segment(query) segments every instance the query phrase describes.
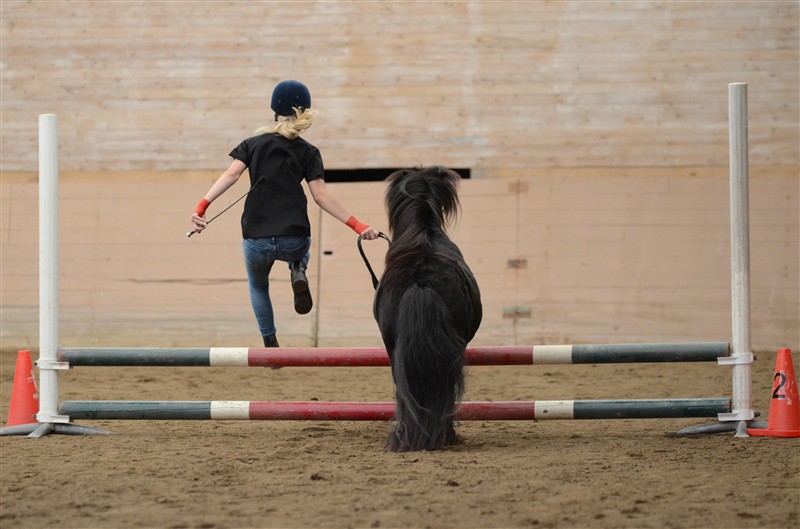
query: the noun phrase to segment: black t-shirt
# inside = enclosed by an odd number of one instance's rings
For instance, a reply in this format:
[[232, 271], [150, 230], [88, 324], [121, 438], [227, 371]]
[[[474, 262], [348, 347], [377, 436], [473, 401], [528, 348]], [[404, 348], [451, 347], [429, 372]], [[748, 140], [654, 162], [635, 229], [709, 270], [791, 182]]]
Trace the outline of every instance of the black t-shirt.
[[245, 163], [249, 169], [251, 187], [263, 176], [262, 180], [247, 196], [241, 221], [243, 238], [253, 238], [286, 235], [301, 235], [310, 236], [310, 225], [307, 213], [307, 199], [301, 184], [303, 180], [310, 182], [318, 178], [324, 178], [324, 169], [322, 159], [318, 149], [300, 137], [291, 141], [279, 134], [267, 133], [251, 137], [243, 141], [231, 152], [230, 156]]

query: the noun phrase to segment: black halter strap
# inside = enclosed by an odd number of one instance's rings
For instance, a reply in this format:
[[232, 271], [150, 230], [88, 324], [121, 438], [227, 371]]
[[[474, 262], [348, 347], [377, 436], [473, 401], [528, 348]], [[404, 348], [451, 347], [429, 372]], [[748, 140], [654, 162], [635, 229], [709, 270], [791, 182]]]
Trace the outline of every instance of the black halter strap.
[[[365, 264], [371, 276], [373, 287], [376, 291], [379, 281], [374, 272], [364, 251], [362, 247], [362, 238], [360, 234], [357, 240], [358, 249]], [[389, 243], [391, 243], [390, 239], [383, 233], [379, 231], [379, 237], [383, 238]]]

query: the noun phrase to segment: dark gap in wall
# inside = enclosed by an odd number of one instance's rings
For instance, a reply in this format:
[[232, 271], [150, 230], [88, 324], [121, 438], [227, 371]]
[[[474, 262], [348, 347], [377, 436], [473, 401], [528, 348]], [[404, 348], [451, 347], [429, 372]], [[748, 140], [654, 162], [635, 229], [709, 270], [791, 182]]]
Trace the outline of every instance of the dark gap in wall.
[[[383, 181], [392, 173], [403, 168], [372, 168], [368, 169], [325, 169], [325, 179], [327, 183], [336, 182], [360, 182]], [[469, 179], [472, 171], [468, 168], [450, 168], [457, 173], [464, 179]]]

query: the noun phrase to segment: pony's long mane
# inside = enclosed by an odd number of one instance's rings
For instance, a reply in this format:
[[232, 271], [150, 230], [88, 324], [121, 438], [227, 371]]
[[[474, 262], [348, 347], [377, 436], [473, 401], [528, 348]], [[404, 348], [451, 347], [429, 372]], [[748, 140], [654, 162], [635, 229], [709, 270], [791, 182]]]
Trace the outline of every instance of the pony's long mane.
[[385, 201], [393, 243], [387, 255], [387, 261], [404, 261], [411, 258], [430, 242], [431, 237], [445, 232], [456, 219], [460, 210], [460, 203], [457, 193], [458, 183], [462, 177], [446, 167], [436, 166], [417, 170], [406, 169], [394, 172], [388, 178], [389, 186], [386, 193]]

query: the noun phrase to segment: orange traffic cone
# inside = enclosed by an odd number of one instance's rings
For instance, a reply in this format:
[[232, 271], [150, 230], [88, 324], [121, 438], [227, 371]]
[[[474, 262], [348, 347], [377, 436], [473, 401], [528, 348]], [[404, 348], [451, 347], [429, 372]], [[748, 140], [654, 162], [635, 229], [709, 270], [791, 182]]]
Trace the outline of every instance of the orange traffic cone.
[[30, 354], [29, 350], [19, 350], [18, 355], [10, 402], [7, 426], [13, 426], [37, 422], [35, 416], [39, 410], [39, 398], [36, 386]]
[[747, 429], [748, 434], [752, 436], [788, 437], [800, 437], [800, 399], [798, 395], [798, 388], [790, 349], [785, 348], [778, 351], [775, 375], [768, 419], [768, 425], [766, 429]]

